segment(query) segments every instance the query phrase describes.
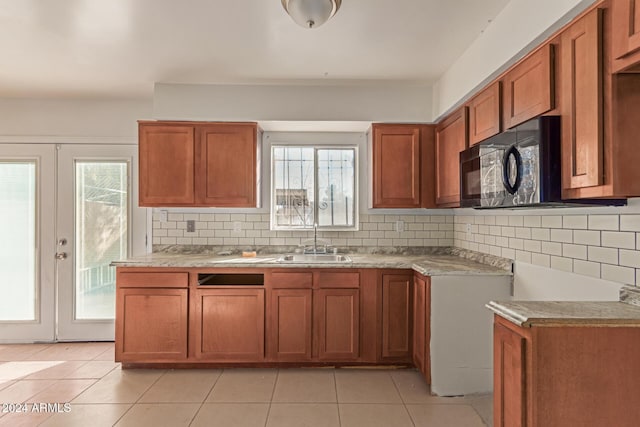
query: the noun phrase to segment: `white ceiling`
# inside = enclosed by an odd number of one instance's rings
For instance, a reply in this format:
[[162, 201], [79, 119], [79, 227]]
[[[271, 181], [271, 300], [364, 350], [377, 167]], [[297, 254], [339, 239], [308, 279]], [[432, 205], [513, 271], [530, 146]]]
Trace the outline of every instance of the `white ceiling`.
[[241, 83], [262, 84], [358, 84], [382, 81], [433, 84], [510, 0], [344, 0], [338, 15], [316, 30], [306, 30], [296, 25], [284, 11], [279, 0], [1, 0], [0, 7], [0, 97], [151, 97], [154, 82], [209, 84]]

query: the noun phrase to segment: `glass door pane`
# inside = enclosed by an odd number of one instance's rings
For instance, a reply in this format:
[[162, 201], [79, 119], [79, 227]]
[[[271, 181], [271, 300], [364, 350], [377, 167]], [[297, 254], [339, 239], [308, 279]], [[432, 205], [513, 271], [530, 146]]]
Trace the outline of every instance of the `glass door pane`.
[[128, 242], [128, 197], [127, 192], [128, 162], [105, 162], [77, 161], [75, 167], [75, 319], [113, 319], [115, 315], [115, 268], [109, 266], [111, 261], [126, 258]]
[[36, 240], [36, 162], [31, 162], [0, 162], [0, 235], [6, 243], [0, 245], [0, 312], [0, 321], [36, 321], [36, 253], [37, 249]]

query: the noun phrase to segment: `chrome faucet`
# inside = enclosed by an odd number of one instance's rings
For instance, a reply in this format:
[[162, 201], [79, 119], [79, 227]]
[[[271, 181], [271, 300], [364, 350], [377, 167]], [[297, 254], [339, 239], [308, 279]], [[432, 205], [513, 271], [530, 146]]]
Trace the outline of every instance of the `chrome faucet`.
[[316, 254], [317, 254], [317, 230], [318, 226], [317, 222], [315, 223], [314, 224], [314, 240], [313, 253]]

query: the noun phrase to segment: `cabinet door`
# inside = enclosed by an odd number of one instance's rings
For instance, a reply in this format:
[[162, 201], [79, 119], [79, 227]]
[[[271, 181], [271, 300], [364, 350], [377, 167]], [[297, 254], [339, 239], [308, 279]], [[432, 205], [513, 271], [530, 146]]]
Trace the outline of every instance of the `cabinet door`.
[[357, 360], [359, 356], [359, 346], [360, 330], [359, 289], [320, 289], [314, 291], [314, 312], [316, 340], [318, 352], [317, 356], [319, 360]]
[[311, 361], [312, 341], [312, 289], [275, 289], [270, 292], [270, 304], [268, 314], [268, 336], [269, 358], [278, 361]]
[[426, 329], [427, 325], [426, 310], [426, 282], [420, 277], [414, 277], [413, 308], [413, 361], [417, 369], [424, 374], [425, 370], [426, 338]]
[[615, 58], [621, 58], [640, 49], [640, 0], [615, 0], [612, 2], [613, 32], [613, 53]]
[[125, 362], [147, 362], [161, 360], [183, 360], [187, 358], [187, 335], [188, 289], [148, 289], [127, 288], [117, 290], [116, 339], [116, 361]]
[[460, 172], [459, 168], [460, 160], [459, 153], [467, 148], [467, 108], [463, 107], [444, 119], [436, 128], [436, 204], [440, 207], [457, 207], [460, 203]]
[[553, 45], [547, 44], [517, 65], [505, 75], [503, 88], [504, 98], [503, 104], [504, 110], [504, 128], [510, 128], [542, 114], [554, 108], [553, 59]]
[[195, 357], [199, 359], [239, 362], [260, 361], [264, 360], [264, 289], [211, 289], [203, 290], [199, 289], [194, 292], [194, 313], [192, 319], [190, 337], [195, 343]]
[[421, 203], [420, 196], [420, 160], [421, 156], [420, 146], [420, 128], [416, 126], [388, 125], [373, 124], [373, 208], [419, 208]]
[[494, 327], [494, 425], [501, 427], [515, 427], [526, 426], [526, 384], [525, 379], [526, 367], [525, 338], [522, 336], [495, 322]]
[[382, 279], [382, 359], [402, 359], [411, 360], [411, 329], [412, 325], [411, 316], [411, 292], [412, 274], [383, 274]]
[[471, 100], [468, 105], [469, 111], [469, 145], [477, 144], [483, 140], [500, 133], [501, 129], [501, 83], [498, 81], [485, 89]]
[[198, 133], [202, 154], [199, 160], [198, 177], [198, 203], [206, 206], [227, 207], [255, 207], [257, 203], [257, 183], [256, 179], [257, 167], [257, 128], [255, 124], [223, 124], [204, 125], [198, 128]]
[[561, 35], [562, 120], [563, 189], [571, 189], [596, 186], [603, 184], [603, 128], [602, 107], [603, 103], [602, 88], [601, 9], [595, 9], [565, 30]]
[[152, 125], [141, 123], [139, 127], [139, 206], [168, 206], [177, 205], [182, 206], [193, 205], [195, 201], [195, 168], [196, 150], [193, 126]]

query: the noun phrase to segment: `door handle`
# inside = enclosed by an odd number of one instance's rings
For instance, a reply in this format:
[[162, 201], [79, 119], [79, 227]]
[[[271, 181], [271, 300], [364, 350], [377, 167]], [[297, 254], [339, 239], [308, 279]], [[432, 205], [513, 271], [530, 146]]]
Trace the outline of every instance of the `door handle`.
[[67, 253], [65, 252], [59, 252], [61, 253], [56, 253], [55, 258], [58, 260], [65, 260], [67, 257]]
[[67, 239], [65, 238], [61, 238], [60, 240], [59, 238], [58, 245], [61, 246], [65, 246], [67, 243]]

